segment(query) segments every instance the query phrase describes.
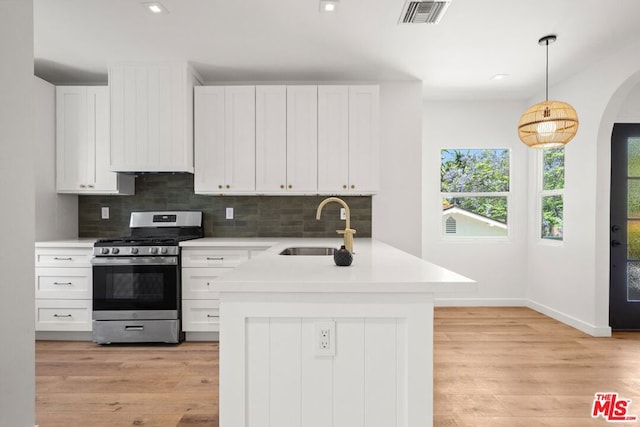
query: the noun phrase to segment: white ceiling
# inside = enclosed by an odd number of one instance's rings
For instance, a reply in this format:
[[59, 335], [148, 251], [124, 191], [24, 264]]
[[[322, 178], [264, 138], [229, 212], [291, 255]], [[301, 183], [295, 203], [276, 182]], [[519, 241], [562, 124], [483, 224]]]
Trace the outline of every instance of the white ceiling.
[[[34, 12], [36, 75], [56, 84], [106, 83], [107, 63], [114, 61], [188, 60], [207, 82], [258, 82], [422, 80], [425, 97], [444, 99], [525, 99], [544, 91], [545, 49], [536, 43], [540, 37], [553, 33], [558, 35], [558, 41], [549, 47], [551, 84], [568, 77], [611, 53], [640, 38], [640, 0], [453, 0], [440, 24], [397, 25], [404, 0], [341, 0], [336, 14], [320, 13], [317, 0], [160, 0], [170, 13], [155, 16], [142, 6], [143, 0], [34, 0]], [[504, 81], [491, 81], [490, 77], [499, 73], [510, 74]]]

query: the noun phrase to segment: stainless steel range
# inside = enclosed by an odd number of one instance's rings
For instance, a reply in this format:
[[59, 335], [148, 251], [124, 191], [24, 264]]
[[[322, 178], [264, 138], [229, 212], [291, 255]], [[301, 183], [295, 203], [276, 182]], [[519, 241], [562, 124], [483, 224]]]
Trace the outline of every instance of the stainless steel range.
[[165, 212], [132, 212], [130, 220], [131, 235], [126, 237], [102, 239], [95, 242], [92, 261], [93, 267], [93, 322], [92, 335], [93, 341], [100, 344], [150, 342], [178, 343], [182, 340], [180, 308], [181, 304], [180, 241], [203, 237], [202, 212], [182, 211]]

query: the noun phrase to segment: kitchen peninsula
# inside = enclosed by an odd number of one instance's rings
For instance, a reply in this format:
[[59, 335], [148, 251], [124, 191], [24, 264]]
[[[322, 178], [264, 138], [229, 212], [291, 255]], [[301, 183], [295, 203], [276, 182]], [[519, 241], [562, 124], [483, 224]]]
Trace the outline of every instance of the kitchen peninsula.
[[[272, 239], [272, 246], [218, 279], [216, 286], [220, 293], [220, 424], [226, 427], [261, 426], [408, 426], [433, 426], [433, 298], [436, 293], [473, 291], [477, 284], [472, 280], [372, 239], [356, 239], [354, 243], [354, 261], [350, 267], [336, 267], [331, 256], [315, 255], [280, 255], [289, 247], [338, 247], [339, 239], [279, 239]], [[183, 246], [206, 245], [208, 238], [183, 243]]]

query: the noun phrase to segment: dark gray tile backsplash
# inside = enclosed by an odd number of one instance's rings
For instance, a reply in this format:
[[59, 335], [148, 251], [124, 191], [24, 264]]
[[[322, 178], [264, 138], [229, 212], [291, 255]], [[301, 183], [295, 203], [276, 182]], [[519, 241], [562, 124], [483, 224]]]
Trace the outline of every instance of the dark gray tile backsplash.
[[[344, 228], [344, 221], [339, 220], [339, 205], [334, 202], [324, 207], [321, 221], [316, 221], [315, 216], [317, 206], [326, 197], [322, 196], [212, 196], [196, 195], [193, 190], [193, 174], [142, 174], [136, 178], [136, 194], [132, 196], [79, 196], [79, 237], [109, 237], [129, 235], [129, 215], [133, 211], [172, 210], [194, 210], [203, 211], [203, 224], [205, 237], [337, 237], [336, 230]], [[351, 227], [357, 230], [356, 237], [371, 237], [372, 202], [370, 196], [353, 197], [340, 197], [349, 205], [351, 212]], [[100, 219], [101, 207], [110, 207], [110, 219], [105, 220]], [[234, 220], [225, 220], [225, 211], [227, 207], [234, 207]]]

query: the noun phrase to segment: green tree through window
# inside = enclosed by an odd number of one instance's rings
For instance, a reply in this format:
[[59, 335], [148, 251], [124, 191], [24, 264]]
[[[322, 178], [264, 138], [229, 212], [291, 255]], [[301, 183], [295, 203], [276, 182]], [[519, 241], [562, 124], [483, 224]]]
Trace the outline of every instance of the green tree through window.
[[563, 195], [564, 189], [564, 148], [555, 148], [553, 149], [544, 149], [542, 156], [542, 180], [541, 203], [541, 238], [546, 239], [563, 240], [563, 211], [564, 199]]
[[509, 191], [509, 151], [505, 149], [446, 149], [441, 151], [441, 191], [444, 196], [443, 203], [445, 208], [449, 206], [456, 206], [481, 216], [506, 224], [508, 211], [507, 206], [507, 198], [503, 195]]

